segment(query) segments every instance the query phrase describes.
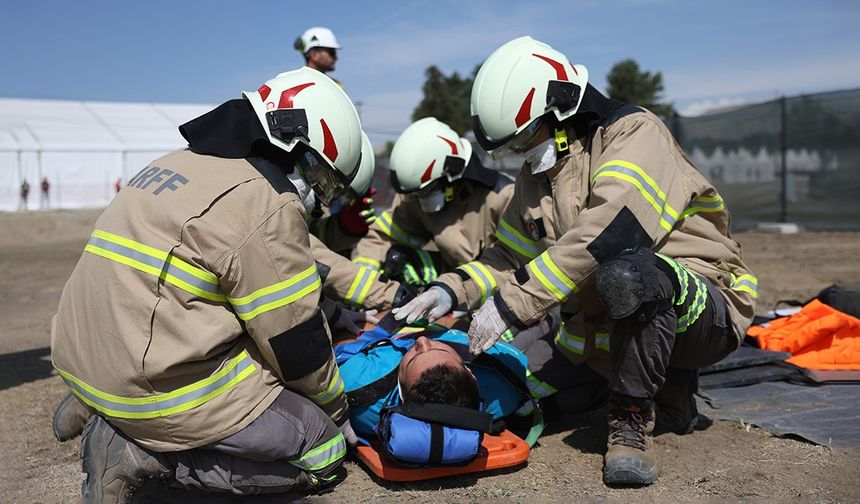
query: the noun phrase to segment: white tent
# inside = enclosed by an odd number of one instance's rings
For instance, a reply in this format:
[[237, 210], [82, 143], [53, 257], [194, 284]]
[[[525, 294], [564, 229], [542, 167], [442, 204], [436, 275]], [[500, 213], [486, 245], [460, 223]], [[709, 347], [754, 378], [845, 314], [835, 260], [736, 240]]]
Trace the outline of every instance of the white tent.
[[16, 99], [0, 99], [0, 210], [19, 209], [21, 184], [26, 180], [30, 187], [28, 209], [41, 207], [40, 183], [44, 178], [50, 183], [49, 206], [55, 208], [101, 207], [107, 204], [115, 192], [114, 186], [118, 178], [123, 184], [151, 161], [166, 153], [186, 145], [177, 128], [181, 124], [210, 110], [210, 105], [157, 104]]

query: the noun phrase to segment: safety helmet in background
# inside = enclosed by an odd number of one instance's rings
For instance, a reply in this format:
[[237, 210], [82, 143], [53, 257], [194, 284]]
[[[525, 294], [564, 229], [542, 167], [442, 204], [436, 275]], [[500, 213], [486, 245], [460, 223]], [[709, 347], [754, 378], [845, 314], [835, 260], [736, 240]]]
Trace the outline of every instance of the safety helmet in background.
[[340, 49], [341, 47], [338, 43], [336, 37], [330, 29], [323, 27], [313, 27], [308, 29], [299, 37], [295, 40], [294, 45], [295, 49], [304, 54], [314, 47]]
[[270, 141], [274, 146], [296, 155], [296, 164], [300, 174], [324, 203], [328, 204], [345, 191], [356, 175], [360, 164], [362, 143], [360, 121], [353, 103], [345, 93], [332, 79], [317, 71], [307, 67], [282, 73], [265, 83], [256, 91], [247, 91], [242, 94], [250, 102]]
[[469, 141], [461, 137], [446, 124], [432, 117], [427, 117], [413, 123], [402, 133], [395, 143], [390, 156], [391, 183], [397, 192], [406, 193], [422, 190], [427, 190], [445, 182], [452, 182], [461, 178], [472, 153], [472, 146]]
[[558, 121], [563, 121], [576, 113], [588, 82], [588, 72], [584, 65], [572, 65], [565, 55], [546, 44], [525, 36], [513, 40], [496, 49], [482, 65], [474, 80], [471, 95], [471, 112], [474, 132], [479, 145], [489, 152], [508, 144], [528, 144], [527, 140], [534, 138], [540, 125], [540, 117], [552, 112]]

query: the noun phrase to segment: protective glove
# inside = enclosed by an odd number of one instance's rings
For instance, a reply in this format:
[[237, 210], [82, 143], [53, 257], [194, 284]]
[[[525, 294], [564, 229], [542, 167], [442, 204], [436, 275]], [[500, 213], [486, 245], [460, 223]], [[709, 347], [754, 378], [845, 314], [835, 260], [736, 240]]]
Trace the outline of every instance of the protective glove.
[[509, 325], [500, 314], [492, 296], [490, 296], [477, 312], [473, 315], [468, 334], [470, 354], [477, 355], [492, 347]]
[[341, 307], [338, 317], [332, 326], [336, 329], [347, 331], [351, 334], [356, 334], [362, 331], [364, 323], [369, 322], [373, 324], [378, 324], [379, 320], [374, 315], [378, 312], [375, 309], [362, 312], [354, 311]]
[[411, 323], [420, 318], [426, 317], [428, 321], [432, 322], [450, 312], [453, 304], [453, 299], [445, 290], [438, 286], [433, 286], [415, 298], [405, 305], [399, 308], [394, 308], [392, 312], [397, 320], [401, 320], [406, 319], [407, 323]]
[[371, 188], [365, 196], [358, 199], [349, 205], [343, 207], [337, 214], [340, 225], [346, 232], [352, 235], [358, 236], [366, 234], [371, 223], [375, 221], [376, 217], [373, 207], [373, 201], [372, 196], [376, 194], [376, 188]]
[[345, 422], [338, 426], [346, 441], [349, 446], [356, 446], [358, 442], [357, 437], [348, 418]]

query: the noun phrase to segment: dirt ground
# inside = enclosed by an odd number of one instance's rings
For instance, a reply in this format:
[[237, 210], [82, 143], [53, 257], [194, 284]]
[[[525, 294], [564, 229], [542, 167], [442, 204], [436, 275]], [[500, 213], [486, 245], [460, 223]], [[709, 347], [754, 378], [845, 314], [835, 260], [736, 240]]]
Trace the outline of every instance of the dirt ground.
[[[332, 492], [312, 500], [350, 502], [415, 500], [421, 502], [474, 502], [497, 501], [541, 502], [567, 499], [609, 502], [651, 501], [668, 502], [711, 500], [740, 501], [857, 502], [860, 498], [860, 458], [858, 454], [778, 437], [741, 423], [717, 422], [688, 436], [666, 434], [656, 438], [661, 473], [656, 485], [641, 489], [611, 489], [600, 482], [606, 430], [599, 418], [570, 418], [550, 426], [525, 467], [499, 474], [449, 479], [409, 485], [391, 485], [372, 478], [359, 464], [347, 462], [348, 478]], [[51, 412], [67, 390], [51, 369], [49, 353], [49, 324], [65, 281], [74, 267], [98, 212], [87, 210], [13, 214], [0, 212], [0, 391], [0, 502], [77, 502], [82, 477], [76, 441], [59, 444], [50, 433]], [[759, 278], [760, 314], [770, 309], [779, 299], [807, 299], [834, 281], [860, 283], [860, 233], [810, 233], [780, 235], [746, 232], [735, 237], [743, 244], [746, 261]], [[153, 501], [212, 502], [214, 497], [162, 490]], [[284, 502], [284, 497], [264, 499], [222, 499], [226, 502]]]

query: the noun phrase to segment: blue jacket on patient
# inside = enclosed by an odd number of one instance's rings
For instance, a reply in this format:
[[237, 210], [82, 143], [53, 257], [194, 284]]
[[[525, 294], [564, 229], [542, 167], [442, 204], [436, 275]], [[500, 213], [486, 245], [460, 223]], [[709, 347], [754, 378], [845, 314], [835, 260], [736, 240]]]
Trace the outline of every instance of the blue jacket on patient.
[[[380, 328], [365, 333], [356, 341], [339, 345], [334, 350], [350, 404], [350, 421], [357, 434], [366, 437], [375, 437], [380, 413], [387, 399], [397, 396], [397, 371], [402, 358], [414, 343], [416, 334], [403, 334], [391, 335]], [[530, 399], [517, 387], [513, 385], [495, 369], [467, 362], [468, 366], [476, 378], [484, 410], [498, 420], [513, 413]], [[485, 353], [503, 365], [524, 382], [526, 381], [527, 359], [521, 351], [506, 343], [499, 341]], [[468, 338], [464, 332], [452, 329], [442, 329], [419, 333], [424, 337], [448, 343], [464, 357], [468, 352]]]

